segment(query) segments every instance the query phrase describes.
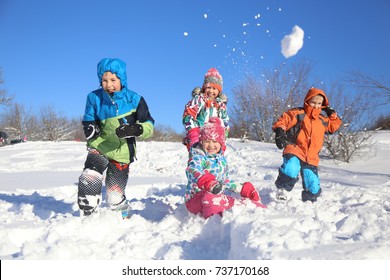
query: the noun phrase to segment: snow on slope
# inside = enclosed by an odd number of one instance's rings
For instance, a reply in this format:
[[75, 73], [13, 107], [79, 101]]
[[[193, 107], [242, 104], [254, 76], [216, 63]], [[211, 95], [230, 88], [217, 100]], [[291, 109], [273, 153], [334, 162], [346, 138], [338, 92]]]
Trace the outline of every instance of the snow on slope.
[[251, 206], [236, 206], [222, 217], [214, 216], [207, 220], [188, 214], [183, 204], [183, 198], [186, 181], [185, 172], [187, 153], [185, 147], [179, 143], [151, 142], [138, 142], [138, 161], [131, 165], [130, 176], [126, 192], [133, 209], [133, 214], [130, 220], [122, 220], [118, 213], [108, 211], [104, 203], [99, 214], [86, 218], [80, 218], [76, 202], [78, 177], [82, 170], [86, 154], [85, 143], [73, 142], [28, 142], [0, 148], [0, 259], [118, 259], [163, 259], [168, 260], [185, 259], [270, 259], [275, 260], [308, 259], [336, 260], [343, 259], [390, 259], [390, 141], [389, 132], [380, 132], [375, 137], [376, 142], [371, 146], [371, 152], [349, 164], [322, 159], [319, 170], [323, 192], [316, 204], [300, 201], [301, 186], [299, 181], [286, 202], [279, 202], [274, 199], [275, 188], [274, 183], [282, 160], [280, 151], [274, 145], [249, 141], [244, 143], [234, 139], [228, 139], [227, 156], [232, 178], [242, 182], [251, 181], [258, 189], [267, 209], [255, 208]]

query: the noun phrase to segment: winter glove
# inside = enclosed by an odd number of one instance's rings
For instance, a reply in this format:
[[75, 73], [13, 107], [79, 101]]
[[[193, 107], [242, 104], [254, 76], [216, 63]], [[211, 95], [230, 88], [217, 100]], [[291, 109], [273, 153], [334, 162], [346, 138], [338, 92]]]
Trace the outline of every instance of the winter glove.
[[222, 102], [226, 104], [227, 104], [228, 100], [228, 98], [225, 94], [221, 93], [219, 93], [219, 96]]
[[186, 144], [188, 150], [194, 145], [199, 142], [200, 128], [198, 127], [194, 128], [192, 128], [192, 129], [188, 131], [187, 135], [185, 140]]
[[335, 111], [332, 107], [328, 106], [323, 110], [326, 112], [326, 113], [329, 118], [333, 113], [335, 113]]
[[253, 184], [249, 182], [245, 182], [242, 187], [240, 195], [245, 198], [249, 198], [251, 200], [255, 201], [259, 201], [260, 199], [260, 197], [257, 191], [253, 185]]
[[202, 189], [203, 189], [214, 194], [218, 194], [222, 192], [222, 184], [219, 183], [214, 175], [210, 173], [206, 173], [199, 178], [197, 183], [199, 188]]
[[192, 92], [192, 97], [194, 97], [200, 94], [201, 90], [201, 88], [199, 87], [195, 87]]
[[116, 130], [116, 135], [120, 138], [128, 138], [132, 137], [139, 136], [143, 133], [143, 129], [142, 125], [138, 124], [121, 124]]
[[82, 126], [84, 127], [83, 128], [84, 132], [87, 142], [88, 140], [92, 140], [96, 138], [100, 135], [101, 132], [100, 127], [98, 124], [86, 124]]
[[275, 140], [276, 144], [279, 149], [283, 149], [286, 146], [287, 142], [287, 137], [286, 132], [281, 128], [279, 127], [275, 129]]
[[223, 189], [223, 185], [220, 182], [216, 181], [215, 181], [216, 183], [212, 185], [211, 189], [210, 190], [211, 193], [216, 195], [222, 193]]

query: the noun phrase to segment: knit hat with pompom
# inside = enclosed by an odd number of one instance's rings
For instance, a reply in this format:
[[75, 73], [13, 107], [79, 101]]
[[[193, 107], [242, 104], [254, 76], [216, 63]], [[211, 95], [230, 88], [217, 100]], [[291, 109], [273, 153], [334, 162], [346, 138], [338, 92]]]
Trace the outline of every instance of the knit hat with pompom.
[[212, 140], [220, 143], [222, 147], [223, 152], [224, 151], [226, 150], [225, 137], [225, 129], [221, 124], [221, 120], [217, 117], [213, 117], [209, 119], [209, 122], [205, 123], [200, 132], [200, 141]]
[[216, 88], [220, 91], [218, 92], [222, 92], [223, 86], [223, 81], [222, 77], [218, 71], [218, 70], [214, 68], [210, 68], [207, 73], [206, 73], [204, 78], [203, 89], [210, 86]]

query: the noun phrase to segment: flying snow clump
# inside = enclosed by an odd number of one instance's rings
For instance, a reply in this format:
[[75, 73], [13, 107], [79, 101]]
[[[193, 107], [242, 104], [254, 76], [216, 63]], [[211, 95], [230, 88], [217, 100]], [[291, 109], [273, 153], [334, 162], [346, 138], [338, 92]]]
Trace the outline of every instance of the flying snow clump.
[[284, 37], [281, 41], [281, 51], [283, 55], [287, 58], [288, 58], [297, 54], [298, 52], [302, 47], [303, 46], [304, 32], [299, 26], [295, 25], [292, 30], [292, 32], [288, 35], [284, 36]]

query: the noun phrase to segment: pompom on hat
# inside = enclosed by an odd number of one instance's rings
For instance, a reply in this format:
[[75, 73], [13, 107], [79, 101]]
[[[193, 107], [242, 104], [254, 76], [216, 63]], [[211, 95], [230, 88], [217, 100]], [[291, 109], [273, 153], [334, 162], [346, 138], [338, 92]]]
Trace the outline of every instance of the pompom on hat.
[[211, 86], [216, 88], [220, 91], [218, 92], [222, 92], [223, 86], [223, 79], [218, 70], [214, 68], [210, 68], [206, 74], [205, 73], [204, 81], [202, 89]]
[[209, 122], [205, 123], [203, 127], [201, 128], [199, 140], [202, 141], [211, 140], [216, 141], [220, 143], [222, 147], [223, 152], [224, 151], [226, 150], [225, 137], [225, 129], [221, 124], [221, 120], [217, 117], [213, 117], [209, 119]]

